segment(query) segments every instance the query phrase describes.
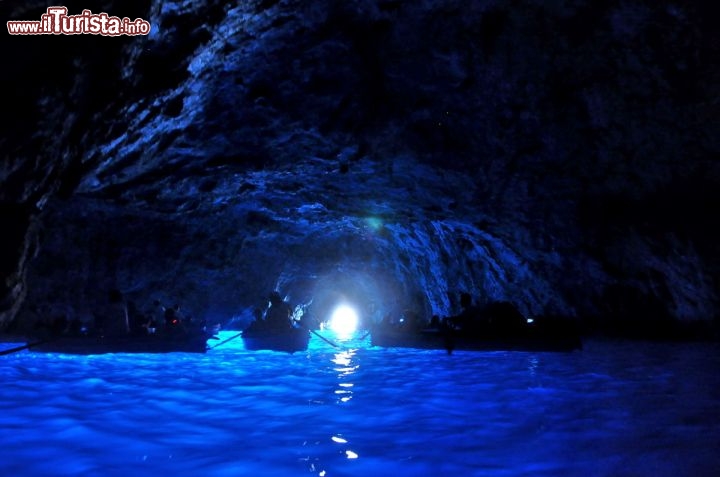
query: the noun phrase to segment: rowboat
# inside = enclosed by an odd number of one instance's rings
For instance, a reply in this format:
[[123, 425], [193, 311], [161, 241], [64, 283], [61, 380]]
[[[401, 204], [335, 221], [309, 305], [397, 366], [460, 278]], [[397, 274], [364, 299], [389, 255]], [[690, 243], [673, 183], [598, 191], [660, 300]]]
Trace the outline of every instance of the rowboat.
[[308, 329], [299, 327], [291, 327], [280, 329], [256, 328], [251, 327], [242, 331], [242, 339], [247, 350], [264, 350], [281, 351], [290, 353], [307, 350], [310, 338], [310, 333]]
[[63, 335], [46, 338], [28, 340], [28, 343], [20, 348], [34, 352], [49, 353], [58, 353], [84, 355], [89, 355], [113, 353], [167, 353], [174, 352], [197, 353], [205, 353], [208, 348], [207, 342], [212, 336], [202, 333], [200, 334], [154, 335], [106, 337], [91, 335], [67, 336]]
[[465, 331], [453, 329], [448, 327], [424, 329], [416, 331], [385, 327], [376, 327], [371, 332], [371, 346], [394, 348], [445, 349], [450, 353], [456, 350], [469, 351], [532, 351], [567, 352], [582, 349], [582, 342], [578, 334], [570, 333], [548, 332], [530, 327], [524, 330], [516, 331], [512, 333], [489, 330], [481, 331]]

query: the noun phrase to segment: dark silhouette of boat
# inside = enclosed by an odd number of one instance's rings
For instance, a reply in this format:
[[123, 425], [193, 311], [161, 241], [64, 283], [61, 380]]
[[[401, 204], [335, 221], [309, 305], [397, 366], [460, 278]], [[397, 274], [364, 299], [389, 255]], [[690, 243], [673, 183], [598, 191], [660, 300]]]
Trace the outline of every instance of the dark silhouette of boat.
[[448, 327], [442, 327], [418, 330], [408, 330], [399, 328], [378, 326], [371, 330], [371, 346], [394, 348], [444, 349], [451, 353], [456, 350], [469, 351], [526, 351], [567, 352], [582, 349], [582, 341], [579, 335], [571, 331], [565, 332], [528, 325], [525, 329], [509, 331], [488, 329], [482, 330], [459, 330]]
[[207, 340], [214, 337], [204, 333], [196, 334], [156, 335], [106, 337], [94, 335], [88, 335], [68, 336], [64, 335], [28, 341], [30, 342], [21, 348], [36, 352], [73, 354], [86, 355], [113, 353], [168, 353], [173, 352], [204, 353], [208, 350]]
[[287, 352], [290, 353], [307, 350], [310, 338], [310, 333], [308, 329], [300, 327], [291, 327], [279, 329], [251, 327], [246, 329], [242, 333], [242, 339], [247, 350], [267, 350]]

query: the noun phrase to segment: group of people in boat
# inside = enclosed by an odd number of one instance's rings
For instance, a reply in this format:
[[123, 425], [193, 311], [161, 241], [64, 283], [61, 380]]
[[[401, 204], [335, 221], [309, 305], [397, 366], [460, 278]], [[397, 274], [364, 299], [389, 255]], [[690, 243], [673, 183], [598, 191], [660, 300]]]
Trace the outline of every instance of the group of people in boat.
[[470, 333], [509, 333], [520, 332], [526, 329], [528, 324], [527, 320], [519, 310], [512, 303], [504, 301], [491, 302], [483, 306], [473, 305], [471, 294], [464, 292], [460, 294], [460, 306], [461, 310], [458, 314], [442, 318], [436, 315], [428, 321], [415, 312], [408, 310], [404, 311], [397, 319], [387, 314], [380, 324], [381, 328], [401, 331], [414, 332], [431, 329], [453, 330]]
[[44, 318], [36, 324], [37, 333], [55, 336], [81, 336], [88, 335], [112, 338], [123, 337], [138, 337], [156, 335], [165, 337], [172, 336], [182, 336], [191, 333], [208, 332], [205, 321], [195, 320], [189, 315], [182, 312], [179, 304], [164, 306], [157, 298], [146, 310], [142, 310], [132, 301], [127, 300], [119, 290], [112, 289], [108, 292], [107, 300], [94, 310], [92, 322], [83, 322], [78, 318], [68, 319], [66, 314], [61, 314], [52, 318]]
[[[40, 323], [38, 328], [45, 328], [44, 332], [53, 335], [91, 335], [109, 337], [158, 335], [167, 336], [178, 336], [208, 331], [205, 322], [196, 320], [183, 312], [178, 304], [164, 306], [157, 298], [146, 310], [140, 310], [135, 303], [126, 299], [118, 289], [111, 289], [108, 294], [106, 303], [95, 310], [93, 324], [81, 323], [78, 319], [68, 320], [64, 315]], [[511, 302], [492, 302], [482, 307], [474, 305], [470, 293], [461, 293], [459, 302], [461, 310], [457, 315], [441, 318], [437, 315], [428, 320], [415, 311], [407, 310], [397, 315], [388, 315], [377, 325], [382, 329], [390, 329], [414, 332], [430, 329], [456, 330], [466, 332], [512, 332], [527, 328], [527, 320]], [[311, 328], [308, 317], [304, 316], [304, 320], [295, 320], [292, 306], [284, 300], [278, 291], [273, 291], [268, 295], [266, 309], [256, 308], [253, 322], [245, 329], [255, 331], [285, 331], [300, 327]]]
[[268, 297], [268, 303], [266, 309], [256, 308], [254, 312], [253, 322], [245, 329], [252, 331], [275, 331], [280, 332], [289, 330], [295, 328], [296, 324], [293, 318], [293, 309], [291, 305], [283, 299], [279, 292], [273, 290]]

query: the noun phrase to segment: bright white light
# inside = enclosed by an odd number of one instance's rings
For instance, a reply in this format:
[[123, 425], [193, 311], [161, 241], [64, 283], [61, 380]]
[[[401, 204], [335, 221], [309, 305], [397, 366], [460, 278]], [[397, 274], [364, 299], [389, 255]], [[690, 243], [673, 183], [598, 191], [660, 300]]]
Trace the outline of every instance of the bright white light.
[[358, 325], [358, 315], [354, 309], [346, 305], [340, 305], [335, 310], [332, 315], [330, 322], [330, 326], [332, 330], [341, 335], [348, 335], [354, 332]]

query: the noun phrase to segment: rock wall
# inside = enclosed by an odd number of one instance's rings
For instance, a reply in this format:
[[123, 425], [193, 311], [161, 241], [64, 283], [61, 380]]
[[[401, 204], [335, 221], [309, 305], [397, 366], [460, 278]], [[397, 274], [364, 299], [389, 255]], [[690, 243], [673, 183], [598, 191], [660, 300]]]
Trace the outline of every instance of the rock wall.
[[[718, 318], [719, 238], [712, 208], [718, 201], [718, 37], [711, 5], [700, 2], [592, 1], [394, 1], [267, 0], [232, 3], [209, 1], [98, 2], [92, 11], [150, 20], [153, 29], [147, 37], [12, 36], [2, 58], [13, 67], [0, 81], [27, 108], [2, 110], [0, 213], [10, 246], [3, 247], [0, 327], [10, 325], [28, 288], [34, 305], [92, 308], [96, 289], [115, 285], [145, 301], [153, 294], [187, 299], [201, 313], [216, 313], [225, 320], [254, 305], [265, 289], [283, 285], [301, 303], [319, 302], [317, 285], [364, 277], [353, 300], [378, 302], [372, 308], [420, 307], [426, 313], [451, 313], [457, 291], [470, 290], [478, 300], [510, 299], [529, 315], [548, 313], [582, 318], [591, 326], [631, 332], [678, 320], [707, 322]], [[46, 231], [41, 254], [28, 282], [23, 278], [37, 238], [35, 221], [42, 213]], [[47, 5], [33, 0], [11, 8], [8, 19], [39, 19]], [[79, 13], [87, 4], [69, 2], [70, 13]]]

